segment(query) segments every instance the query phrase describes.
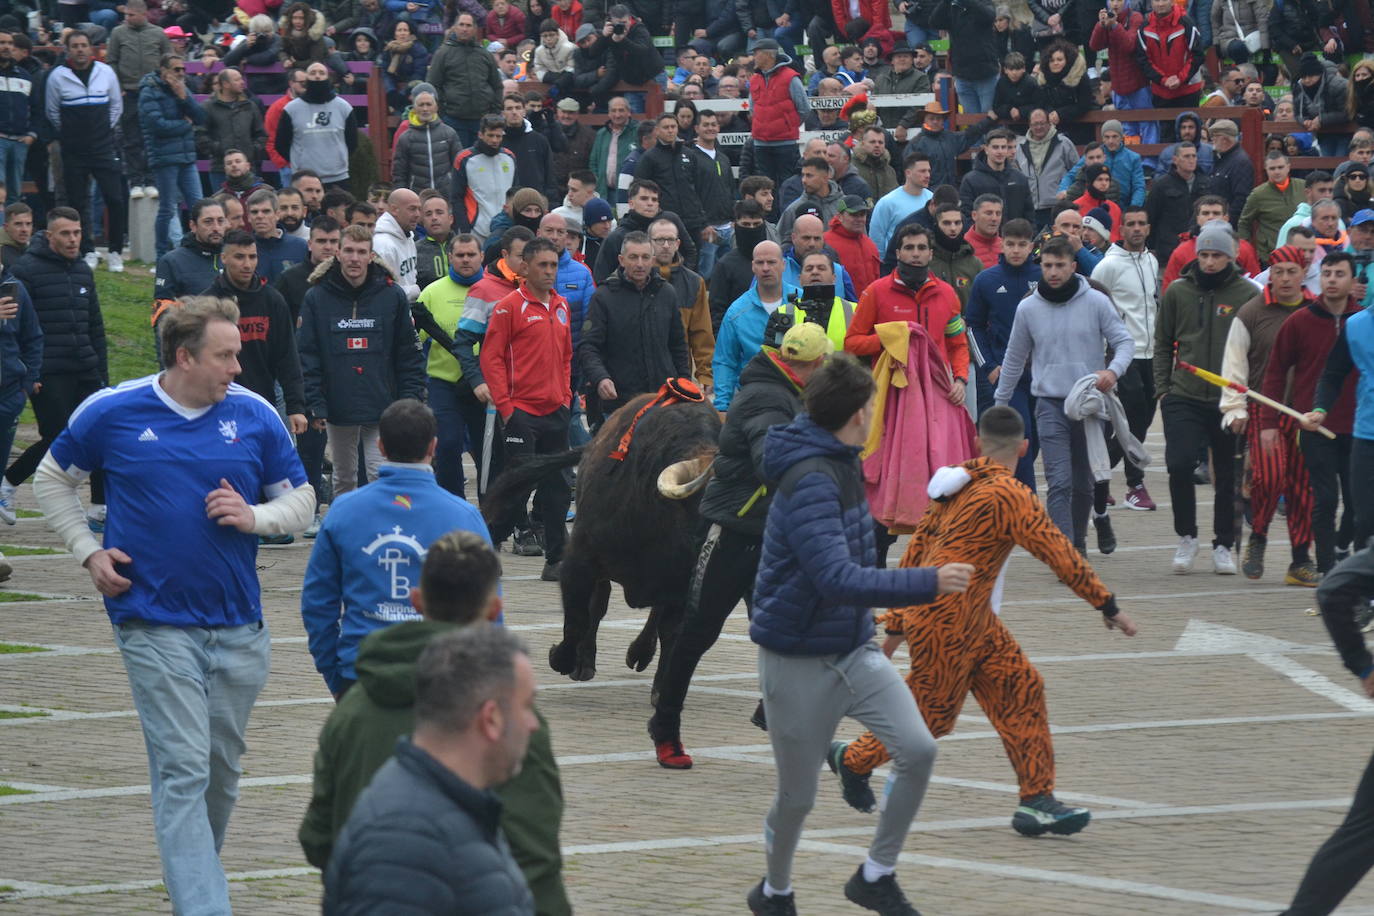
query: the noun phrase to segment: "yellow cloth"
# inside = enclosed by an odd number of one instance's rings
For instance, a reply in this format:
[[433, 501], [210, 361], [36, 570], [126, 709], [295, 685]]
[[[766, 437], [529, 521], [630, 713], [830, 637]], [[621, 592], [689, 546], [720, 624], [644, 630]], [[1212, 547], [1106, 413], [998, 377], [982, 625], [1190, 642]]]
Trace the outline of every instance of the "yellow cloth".
[[869, 433], [859, 457], [863, 460], [875, 453], [881, 445], [886, 400], [890, 388], [906, 388], [909, 383], [906, 373], [909, 354], [910, 330], [905, 320], [878, 323], [873, 327], [883, 348], [874, 366], [873, 373], [876, 385], [875, 406]]

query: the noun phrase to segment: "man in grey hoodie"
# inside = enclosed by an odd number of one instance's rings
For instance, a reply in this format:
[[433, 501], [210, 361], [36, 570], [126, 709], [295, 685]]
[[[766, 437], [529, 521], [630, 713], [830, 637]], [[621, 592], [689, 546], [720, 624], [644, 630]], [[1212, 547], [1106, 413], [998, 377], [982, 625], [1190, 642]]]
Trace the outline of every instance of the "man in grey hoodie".
[[[994, 403], [1008, 405], [1024, 370], [1033, 369], [1032, 394], [1037, 398], [1036, 417], [1047, 482], [1047, 508], [1056, 526], [1073, 541], [1080, 553], [1086, 551], [1086, 529], [1092, 504], [1094, 483], [1082, 421], [1069, 420], [1064, 411], [1064, 401], [1074, 384], [1085, 375], [1096, 374], [1098, 389], [1109, 391], [1130, 366], [1136, 344], [1108, 296], [1092, 288], [1087, 279], [1075, 274], [1075, 252], [1066, 238], [1056, 236], [1045, 243], [1041, 251], [1042, 280], [1018, 307], [998, 380]], [[1110, 365], [1104, 364], [1104, 342], [1113, 351]]]

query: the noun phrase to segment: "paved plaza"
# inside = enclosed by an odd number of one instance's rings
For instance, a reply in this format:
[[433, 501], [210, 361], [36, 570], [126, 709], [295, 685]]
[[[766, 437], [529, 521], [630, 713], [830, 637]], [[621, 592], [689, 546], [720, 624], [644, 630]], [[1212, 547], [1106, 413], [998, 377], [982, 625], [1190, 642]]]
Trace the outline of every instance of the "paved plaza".
[[[1341, 819], [1370, 752], [1374, 707], [1337, 661], [1319, 618], [1304, 615], [1313, 594], [1280, 584], [1288, 553], [1281, 520], [1275, 522], [1265, 580], [1214, 576], [1205, 549], [1190, 577], [1168, 572], [1174, 546], [1164, 473], [1161, 467], [1146, 475], [1160, 512], [1112, 511], [1121, 546], [1114, 555], [1091, 560], [1142, 629], [1134, 640], [1103, 629], [1100, 617], [1021, 551], [1011, 560], [1003, 615], [1045, 677], [1057, 749], [1059, 798], [1093, 808], [1093, 824], [1074, 838], [1023, 839], [1009, 828], [1017, 790], [999, 741], [971, 698], [955, 733], [941, 741], [936, 776], [898, 869], [902, 885], [926, 916], [1276, 913], [1286, 905], [1313, 851]], [[650, 676], [626, 670], [623, 654], [644, 616], [615, 597], [602, 636], [597, 679], [576, 684], [547, 670], [546, 654], [562, 623], [556, 586], [538, 581], [542, 559], [503, 556], [506, 618], [531, 646], [562, 772], [566, 806], [562, 830], [568, 890], [582, 914], [745, 913], [744, 894], [763, 872], [761, 825], [774, 780], [767, 737], [747, 721], [756, 701], [755, 656], [741, 608], [699, 671], [684, 718], [684, 738], [696, 768], [675, 773], [658, 768], [645, 732]], [[43, 646], [49, 651], [0, 654], [0, 915], [167, 912], [151, 825], [144, 746], [106, 616], [85, 572], [61, 554], [14, 557], [9, 590], [48, 598], [0, 603], [0, 644]], [[332, 704], [307, 652], [297, 601], [310, 542], [259, 552], [267, 620], [273, 636], [272, 674], [250, 722], [242, 794], [223, 854], [237, 913], [318, 913], [319, 877], [304, 861], [294, 836], [308, 796], [315, 737]], [[807, 914], [858, 913], [843, 899], [841, 886], [863, 856], [875, 819], [847, 808], [827, 771], [794, 874], [799, 910]], [[0, 533], [0, 543], [62, 549], [41, 519], [27, 518]], [[1374, 913], [1374, 880], [1353, 894], [1342, 913]], [[840, 735], [854, 737], [861, 729], [846, 721]], [[19, 504], [35, 507], [27, 487]]]

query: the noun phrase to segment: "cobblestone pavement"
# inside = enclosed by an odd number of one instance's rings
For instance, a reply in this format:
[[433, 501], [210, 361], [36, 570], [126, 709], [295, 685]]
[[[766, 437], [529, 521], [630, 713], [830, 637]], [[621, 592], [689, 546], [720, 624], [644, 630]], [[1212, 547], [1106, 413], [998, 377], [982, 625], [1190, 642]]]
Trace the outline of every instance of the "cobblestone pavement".
[[[926, 914], [1190, 914], [1276, 912], [1286, 904], [1313, 851], [1342, 817], [1369, 752], [1373, 706], [1339, 665], [1319, 619], [1303, 615], [1312, 593], [1280, 585], [1287, 554], [1281, 521], [1272, 536], [1269, 574], [1259, 582], [1214, 576], [1205, 550], [1191, 576], [1168, 574], [1174, 542], [1162, 468], [1147, 475], [1162, 509], [1153, 513], [1113, 510], [1120, 549], [1092, 561], [1143, 629], [1134, 640], [1104, 630], [1095, 614], [1024, 553], [1011, 562], [1004, 616], [1045, 676], [1058, 757], [1060, 798], [1091, 806], [1095, 823], [1075, 838], [1024, 839], [1008, 828], [1017, 793], [1000, 742], [971, 700], [955, 733], [941, 741], [936, 776], [899, 868], [903, 886]], [[755, 702], [755, 662], [741, 612], [704, 662], [689, 700], [684, 737], [698, 764], [686, 773], [657, 768], [645, 731], [649, 677], [623, 668], [624, 651], [644, 616], [616, 598], [602, 634], [599, 676], [582, 684], [558, 677], [541, 662], [562, 621], [555, 586], [537, 581], [541, 560], [504, 556], [506, 614], [532, 648], [564, 780], [566, 880], [578, 912], [586, 914], [740, 913], [745, 892], [762, 874], [761, 822], [773, 789], [767, 737], [747, 722]], [[143, 742], [105, 615], [85, 573], [61, 555], [10, 556], [16, 572], [5, 587], [46, 599], [0, 602], [0, 643], [42, 645], [50, 651], [0, 655], [0, 794], [0, 821], [0, 915], [167, 912], [151, 825]], [[308, 796], [313, 746], [331, 704], [307, 653], [297, 602], [309, 542], [260, 551], [267, 620], [274, 636], [272, 674], [250, 724], [242, 794], [223, 854], [239, 913], [317, 913], [320, 879], [302, 860], [294, 835]], [[800, 909], [810, 914], [859, 912], [842, 898], [841, 885], [862, 858], [874, 819], [848, 809], [827, 772], [794, 874]], [[3, 544], [62, 548], [40, 519], [25, 519], [0, 533]], [[1374, 913], [1374, 882], [1365, 882], [1342, 913]], [[857, 736], [858, 725], [846, 721], [840, 735]]]

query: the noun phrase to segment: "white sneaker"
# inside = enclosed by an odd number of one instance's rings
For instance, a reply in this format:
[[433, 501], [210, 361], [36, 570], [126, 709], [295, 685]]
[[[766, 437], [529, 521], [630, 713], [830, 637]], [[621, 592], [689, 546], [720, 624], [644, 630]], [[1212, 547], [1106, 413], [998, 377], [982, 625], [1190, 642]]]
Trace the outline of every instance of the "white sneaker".
[[132, 199], [141, 199], [146, 195], [142, 186], [134, 186], [131, 188], [130, 197]]
[[152, 185], [145, 185], [142, 189], [144, 196], [149, 199], [158, 199], [160, 195], [156, 187]]
[[96, 270], [99, 264], [99, 254], [93, 251], [86, 254], [83, 258], [89, 269], [93, 272]]
[[1180, 539], [1172, 564], [1172, 569], [1175, 574], [1186, 574], [1191, 572], [1198, 550], [1198, 541], [1196, 537], [1190, 536], [1185, 536]]
[[1230, 549], [1222, 545], [1217, 545], [1213, 550], [1213, 563], [1215, 575], [1236, 575], [1237, 568]]
[[124, 263], [121, 255], [111, 251], [106, 257], [107, 269], [113, 273], [120, 273], [124, 271]]
[[0, 486], [0, 521], [7, 525], [16, 525], [17, 515], [14, 505], [13, 498], [16, 488], [8, 483], [8, 481], [4, 481]]

